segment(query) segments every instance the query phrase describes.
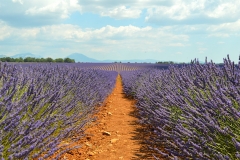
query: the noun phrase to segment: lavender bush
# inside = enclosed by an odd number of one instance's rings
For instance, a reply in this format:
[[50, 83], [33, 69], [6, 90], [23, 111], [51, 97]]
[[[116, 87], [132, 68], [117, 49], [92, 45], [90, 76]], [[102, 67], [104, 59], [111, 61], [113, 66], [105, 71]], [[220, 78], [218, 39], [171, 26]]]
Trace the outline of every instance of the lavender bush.
[[75, 67], [59, 66], [39, 65], [24, 67], [4, 64], [0, 64], [0, 159], [30, 159], [34, 158], [45, 159], [58, 151], [63, 154], [62, 148], [67, 149], [60, 142], [67, 137], [69, 142], [77, 140], [83, 136], [83, 128], [85, 124], [91, 120], [90, 114], [93, 112], [95, 106], [99, 105], [111, 91], [114, 86], [117, 73], [97, 70], [85, 69], [80, 69]]
[[[143, 124], [151, 126], [154, 133], [147, 141], [151, 149], [158, 151], [159, 155], [168, 159], [197, 159], [201, 160], [214, 159], [218, 160], [233, 159], [240, 159], [240, 62], [237, 66], [228, 58], [224, 60], [224, 66], [220, 67], [216, 65], [211, 61], [201, 65], [196, 59], [190, 65], [186, 65], [180, 68], [172, 66], [167, 70], [146, 70], [127, 72], [122, 72], [121, 74], [123, 81], [125, 93], [137, 99], [137, 106], [140, 111], [140, 117]], [[157, 160], [158, 156], [154, 155]]]

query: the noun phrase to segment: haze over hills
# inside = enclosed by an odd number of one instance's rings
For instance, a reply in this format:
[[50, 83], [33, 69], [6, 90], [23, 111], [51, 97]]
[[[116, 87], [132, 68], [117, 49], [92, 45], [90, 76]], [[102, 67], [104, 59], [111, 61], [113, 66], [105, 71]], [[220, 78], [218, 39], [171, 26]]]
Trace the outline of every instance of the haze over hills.
[[20, 57], [24, 58], [29, 57], [40, 58], [44, 58], [42, 57], [41, 56], [30, 53], [21, 53], [11, 56], [4, 55], [0, 55], [0, 58], [7, 57], [16, 58], [20, 58]]
[[150, 59], [146, 59], [140, 60], [140, 59], [124, 60], [98, 60], [91, 58], [88, 57], [83, 54], [79, 53], [74, 53], [68, 56], [66, 57], [68, 57], [75, 60], [77, 62], [88, 62], [103, 63], [121, 62], [124, 63], [130, 62], [133, 63], [137, 62], [138, 63], [148, 62], [149, 63], [154, 63], [158, 61], [156, 60]]
[[97, 63], [101, 62], [101, 61], [91, 58], [88, 57], [82, 54], [78, 53], [74, 53], [66, 57], [76, 60], [74, 61], [77, 62], [93, 62]]
[[0, 58], [7, 57], [6, 55], [0, 55]]
[[41, 56], [30, 53], [19, 53], [21, 54], [17, 54], [13, 56], [9, 56], [12, 58], [18, 58], [22, 57], [23, 58], [30, 57], [39, 58], [43, 58]]
[[[137, 62], [138, 63], [145, 63], [143, 62], [149, 63], [153, 63], [157, 62], [157, 60], [151, 59], [144, 59], [142, 60], [138, 59], [122, 60], [99, 60], [85, 56], [84, 54], [78, 53], [72, 53], [74, 54], [70, 54], [69, 56], [63, 58], [67, 58], [67, 57], [75, 60], [75, 62], [92, 63], [111, 63], [116, 62], [129, 63], [127, 62], [133, 63]], [[40, 56], [35, 54], [29, 53], [19, 53], [21, 54], [17, 54], [12, 56], [0, 55], [0, 58], [5, 57], [18, 58], [22, 57], [23, 58], [29, 57], [40, 58], [44, 58]], [[60, 58], [59, 56], [58, 58]]]

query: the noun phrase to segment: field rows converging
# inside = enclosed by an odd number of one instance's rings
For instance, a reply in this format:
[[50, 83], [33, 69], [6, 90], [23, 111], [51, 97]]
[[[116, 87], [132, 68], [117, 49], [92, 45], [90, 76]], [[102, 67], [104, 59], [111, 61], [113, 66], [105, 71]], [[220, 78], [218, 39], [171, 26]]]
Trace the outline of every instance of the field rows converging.
[[32, 159], [37, 160], [50, 159], [79, 160], [156, 159], [176, 160], [180, 159], [217, 160], [233, 160], [240, 159], [240, 63], [236, 66], [228, 56], [222, 65], [217, 65], [211, 61], [202, 64], [195, 60], [186, 65], [155, 66], [150, 64], [65, 64], [53, 64], [49, 63], [37, 64], [14, 64], [0, 63], [0, 160], [23, 160]]
[[93, 67], [93, 69], [97, 69], [111, 71], [115, 71], [119, 72], [124, 71], [130, 71], [139, 70], [140, 68], [141, 67], [131, 66], [124, 64], [115, 63], [113, 64], [109, 64], [111, 65], [107, 64], [109, 65], [99, 66]]

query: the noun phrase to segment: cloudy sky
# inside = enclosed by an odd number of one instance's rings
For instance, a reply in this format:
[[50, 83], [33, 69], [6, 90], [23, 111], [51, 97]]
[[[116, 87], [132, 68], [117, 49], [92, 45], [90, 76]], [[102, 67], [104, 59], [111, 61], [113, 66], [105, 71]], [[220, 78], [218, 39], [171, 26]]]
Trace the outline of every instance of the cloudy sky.
[[237, 60], [240, 53], [240, 0], [0, 0], [0, 54], [10, 56], [20, 53], [31, 53], [45, 57], [65, 57], [72, 53], [81, 53], [92, 58], [101, 60], [106, 59], [115, 59], [119, 60], [128, 59], [155, 59], [161, 61], [170, 61], [187, 62], [195, 58], [204, 61], [206, 56], [216, 62], [221, 62], [224, 57], [229, 54], [231, 59]]

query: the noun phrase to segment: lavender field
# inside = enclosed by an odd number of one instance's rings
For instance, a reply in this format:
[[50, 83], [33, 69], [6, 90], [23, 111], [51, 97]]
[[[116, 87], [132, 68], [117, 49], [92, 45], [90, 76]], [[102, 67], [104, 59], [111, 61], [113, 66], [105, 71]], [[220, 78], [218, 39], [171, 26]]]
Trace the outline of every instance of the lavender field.
[[[63, 139], [72, 138], [68, 141], [75, 141], [84, 136], [83, 127], [93, 119], [89, 116], [94, 112], [95, 107], [101, 104], [114, 87], [117, 72], [88, 69], [80, 69], [75, 67], [63, 66], [35, 65], [30, 65], [24, 67], [5, 64], [1, 64], [0, 73], [0, 92], [1, 96], [0, 109], [0, 155], [1, 159], [30, 159], [39, 157], [41, 154], [41, 159], [45, 159], [57, 151], [61, 153], [65, 152], [67, 147], [60, 144]], [[66, 149], [62, 150], [63, 146]]]
[[68, 139], [68, 141], [73, 142], [78, 140], [84, 136], [84, 126], [93, 120], [91, 115], [95, 112], [95, 108], [101, 105], [107, 96], [112, 90], [115, 84], [116, 78], [119, 71], [137, 70], [145, 67], [145, 65], [135, 66], [131, 64], [106, 64], [84, 63], [67, 64], [49, 63], [0, 63], [0, 92], [1, 96], [0, 109], [0, 159], [34, 159], [32, 158], [44, 159], [52, 155], [57, 152], [59, 153], [55, 158], [57, 159], [65, 152], [78, 146], [71, 148], [61, 144], [61, 141]]
[[[148, 69], [130, 72], [121, 72], [125, 93], [137, 100], [137, 104], [140, 114], [141, 124], [149, 126], [150, 137], [146, 140], [150, 148], [158, 152], [160, 156], [169, 159], [196, 159], [203, 160], [214, 159], [218, 160], [235, 159], [240, 159], [240, 64], [236, 65], [228, 58], [224, 60], [224, 67], [218, 67], [212, 62], [208, 62], [201, 64], [197, 61], [192, 61], [192, 64], [180, 68], [172, 66], [167, 70], [150, 70]], [[153, 155], [157, 159], [158, 155]]]
[[[195, 60], [190, 64], [179, 66], [175, 65], [139, 64], [126, 64], [114, 63], [110, 64], [82, 63], [67, 64], [47, 63], [19, 63], [11, 64], [1, 63], [0, 68], [0, 159], [44, 159], [56, 153], [55, 160], [59, 158], [61, 154], [71, 149], [61, 142], [67, 139], [70, 143], [81, 139], [84, 135], [84, 127], [93, 120], [91, 116], [111, 92], [114, 87], [117, 75], [121, 74], [125, 94], [137, 100], [137, 107], [139, 111], [139, 118], [142, 124], [149, 127], [149, 137], [145, 139], [150, 149], [158, 152], [152, 156], [156, 158], [161, 157], [168, 159], [197, 159], [201, 160], [214, 159], [219, 160], [232, 159], [240, 159], [240, 64], [236, 65], [228, 57], [222, 66], [215, 65], [212, 61], [201, 64]], [[73, 146], [76, 148], [81, 146]]]

